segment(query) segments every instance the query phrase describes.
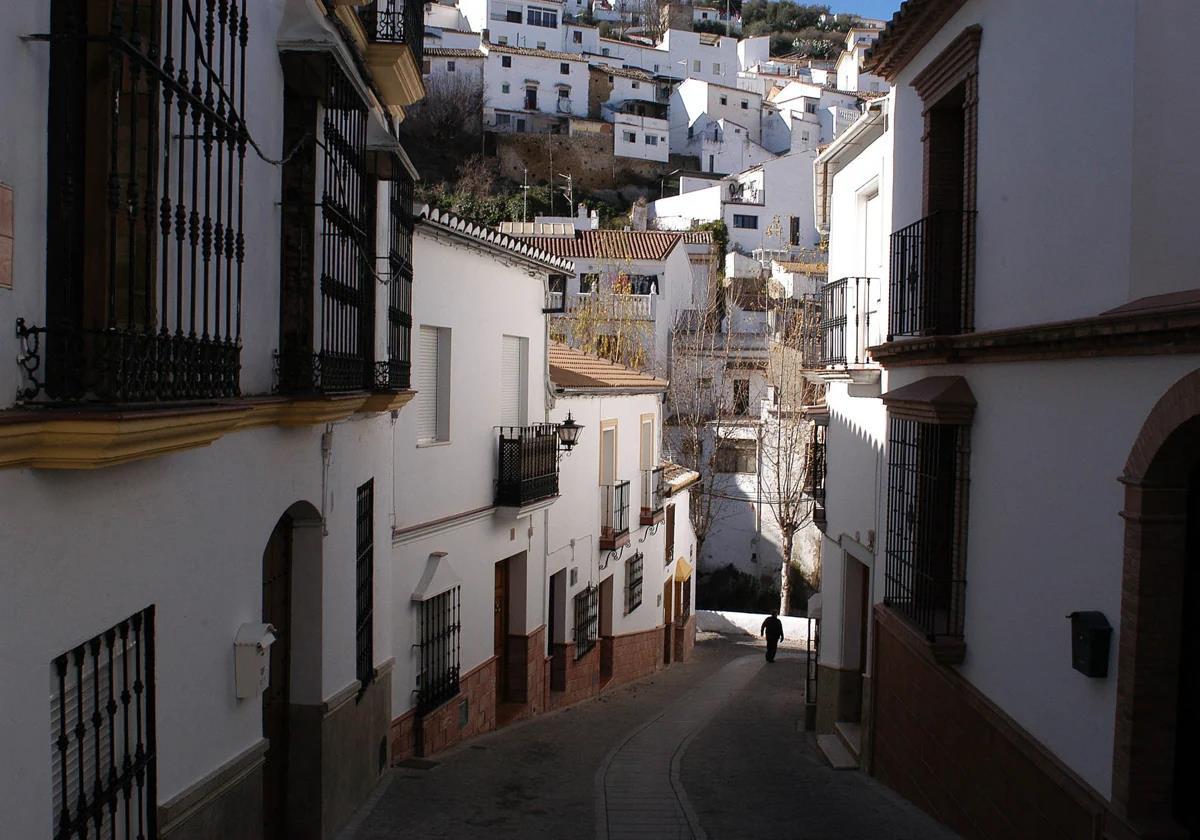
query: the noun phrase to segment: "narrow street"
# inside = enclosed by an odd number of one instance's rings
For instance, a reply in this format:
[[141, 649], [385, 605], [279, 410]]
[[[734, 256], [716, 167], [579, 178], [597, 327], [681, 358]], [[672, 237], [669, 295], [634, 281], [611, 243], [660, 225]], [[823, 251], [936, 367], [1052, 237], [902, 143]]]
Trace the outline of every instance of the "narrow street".
[[343, 840], [379, 840], [383, 838], [595, 838], [599, 840], [709, 838], [713, 840], [744, 838], [865, 839], [951, 838], [951, 834], [900, 797], [859, 772], [832, 771], [822, 759], [811, 736], [797, 727], [802, 718], [803, 658], [784, 649], [774, 664], [765, 664], [760, 646], [718, 637], [698, 641], [692, 660], [583, 704], [492, 733], [435, 757], [428, 767], [398, 766], [342, 834]]

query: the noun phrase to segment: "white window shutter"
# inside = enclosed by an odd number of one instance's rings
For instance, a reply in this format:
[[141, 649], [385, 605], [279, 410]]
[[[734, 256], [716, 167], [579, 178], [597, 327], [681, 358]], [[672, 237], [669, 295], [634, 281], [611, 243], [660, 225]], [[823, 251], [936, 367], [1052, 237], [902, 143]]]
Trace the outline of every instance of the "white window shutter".
[[502, 339], [501, 364], [501, 399], [499, 424], [503, 426], [524, 426], [524, 383], [525, 379], [524, 358], [524, 338], [505, 335]]
[[436, 440], [438, 429], [438, 358], [439, 330], [435, 327], [421, 326], [419, 330], [416, 357], [412, 378], [417, 394], [414, 399], [417, 422], [417, 441]]

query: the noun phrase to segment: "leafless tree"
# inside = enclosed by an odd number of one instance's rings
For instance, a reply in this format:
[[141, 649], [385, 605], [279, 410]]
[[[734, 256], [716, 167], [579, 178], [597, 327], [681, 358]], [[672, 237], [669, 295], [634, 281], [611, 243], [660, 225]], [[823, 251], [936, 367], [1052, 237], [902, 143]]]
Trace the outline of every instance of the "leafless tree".
[[426, 81], [426, 96], [407, 111], [402, 127], [405, 135], [415, 141], [442, 144], [451, 143], [462, 145], [464, 136], [477, 137], [482, 133], [482, 118], [486, 97], [482, 78], [466, 72], [430, 76]]
[[760, 468], [765, 489], [763, 500], [770, 510], [782, 536], [782, 560], [780, 590], [780, 613], [786, 615], [791, 605], [790, 572], [797, 535], [812, 524], [816, 473], [821, 465], [816, 447], [815, 425], [804, 416], [803, 407], [819, 403], [823, 398], [824, 386], [806, 379], [804, 372], [815, 367], [818, 342], [819, 312], [815, 300], [806, 299], [775, 309], [777, 332], [771, 347], [768, 363], [768, 381], [774, 390], [773, 404], [767, 409], [761, 429]]

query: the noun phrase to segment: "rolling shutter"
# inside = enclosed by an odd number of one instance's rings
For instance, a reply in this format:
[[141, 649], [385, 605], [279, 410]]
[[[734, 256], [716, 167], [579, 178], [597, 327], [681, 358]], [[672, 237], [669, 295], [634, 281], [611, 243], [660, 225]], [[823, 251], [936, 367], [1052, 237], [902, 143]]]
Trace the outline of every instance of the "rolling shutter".
[[417, 439], [421, 441], [436, 440], [438, 430], [438, 354], [439, 332], [436, 327], [421, 326], [419, 330], [416, 357], [412, 380], [417, 393], [414, 399], [417, 422]]
[[523, 426], [525, 420], [524, 413], [524, 347], [525, 339], [506, 335], [502, 337], [501, 364], [501, 389], [500, 426]]

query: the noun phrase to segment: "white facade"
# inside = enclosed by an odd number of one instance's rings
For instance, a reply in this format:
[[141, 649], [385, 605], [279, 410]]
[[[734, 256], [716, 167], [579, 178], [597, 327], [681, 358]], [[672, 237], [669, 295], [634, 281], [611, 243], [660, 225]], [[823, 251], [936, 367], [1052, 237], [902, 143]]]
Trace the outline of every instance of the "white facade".
[[459, 0], [458, 7], [474, 32], [487, 33], [487, 40], [492, 43], [539, 50], [562, 51], [566, 48], [563, 15], [567, 13], [562, 0], [547, 0], [543, 2], [524, 2], [520, 0]]
[[516, 50], [489, 43], [484, 48], [487, 55], [485, 65], [485, 121], [492, 125], [501, 114], [508, 115], [510, 120], [527, 119], [529, 130], [533, 130], [535, 116], [562, 118], [587, 115], [589, 73], [587, 62], [578, 55], [537, 50]]
[[669, 157], [669, 146], [668, 123], [665, 119], [638, 116], [631, 114], [615, 113], [605, 113], [613, 119], [614, 153], [617, 157], [629, 157], [666, 163]]
[[426, 47], [424, 51], [422, 75], [436, 85], [457, 85], [484, 86], [485, 54], [477, 49], [449, 49], [437, 47]]
[[889, 90], [886, 80], [874, 74], [863, 72], [861, 68], [867, 51], [879, 37], [880, 31], [876, 29], [851, 28], [847, 33], [844, 51], [839, 55], [836, 68], [837, 89], [844, 91], [863, 91], [885, 93]]
[[734, 123], [741, 128], [750, 142], [757, 143], [761, 140], [762, 97], [754, 92], [713, 84], [693, 78], [688, 78], [674, 89], [670, 99], [670, 113], [672, 149], [678, 153], [695, 154], [704, 136], [705, 129], [713, 123], [724, 121]]

